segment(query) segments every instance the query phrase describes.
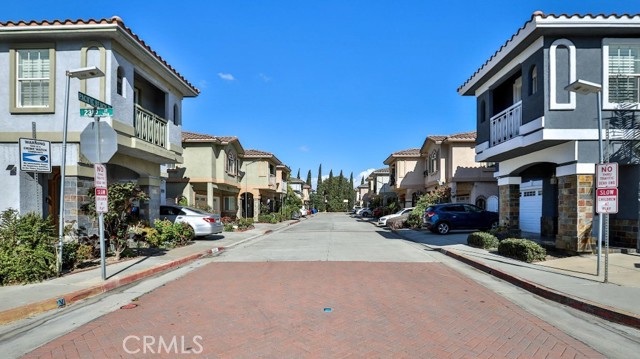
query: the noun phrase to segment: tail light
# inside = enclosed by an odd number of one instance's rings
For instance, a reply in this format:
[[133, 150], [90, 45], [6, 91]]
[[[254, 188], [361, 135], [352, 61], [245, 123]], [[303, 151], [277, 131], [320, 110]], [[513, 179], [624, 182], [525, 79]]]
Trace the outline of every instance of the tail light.
[[211, 217], [205, 217], [203, 218], [206, 222], [211, 223], [216, 223], [216, 219]]

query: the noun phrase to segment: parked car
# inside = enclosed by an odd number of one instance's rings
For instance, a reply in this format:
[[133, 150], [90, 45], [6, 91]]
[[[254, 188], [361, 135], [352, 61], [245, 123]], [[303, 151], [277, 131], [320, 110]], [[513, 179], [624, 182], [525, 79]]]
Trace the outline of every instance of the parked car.
[[363, 208], [360, 206], [355, 206], [351, 209], [350, 213], [353, 214], [355, 214], [361, 209]]
[[363, 208], [362, 208], [356, 212], [356, 215], [362, 217], [372, 217], [373, 213], [374, 212], [370, 209], [365, 207]]
[[223, 232], [223, 226], [220, 215], [206, 212], [202, 210], [190, 207], [177, 205], [160, 205], [160, 219], [166, 219], [172, 222], [183, 222], [188, 224], [194, 230], [195, 236], [204, 236], [214, 234], [218, 234]]
[[474, 205], [462, 203], [446, 203], [428, 206], [423, 215], [423, 224], [430, 230], [435, 233], [446, 234], [453, 229], [477, 229], [488, 230], [497, 226], [499, 217], [498, 213], [484, 210]]
[[400, 210], [393, 214], [386, 215], [379, 218], [377, 224], [379, 226], [386, 226], [389, 219], [400, 217], [406, 214], [407, 219], [409, 217], [408, 216], [414, 208], [415, 207], [408, 207], [410, 208], [405, 208]]

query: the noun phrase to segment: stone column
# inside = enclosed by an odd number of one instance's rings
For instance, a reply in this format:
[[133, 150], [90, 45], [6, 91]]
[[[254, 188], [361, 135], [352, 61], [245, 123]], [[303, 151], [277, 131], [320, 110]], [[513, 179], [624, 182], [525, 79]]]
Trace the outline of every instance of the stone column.
[[595, 239], [591, 236], [592, 231], [594, 204], [593, 184], [594, 179], [594, 175], [574, 174], [558, 177], [558, 233], [556, 237], [556, 247], [571, 252], [588, 252], [592, 251], [592, 245], [595, 245]]
[[507, 177], [498, 179], [499, 193], [499, 220], [501, 226], [507, 226], [511, 229], [519, 229], [520, 203], [520, 177]]

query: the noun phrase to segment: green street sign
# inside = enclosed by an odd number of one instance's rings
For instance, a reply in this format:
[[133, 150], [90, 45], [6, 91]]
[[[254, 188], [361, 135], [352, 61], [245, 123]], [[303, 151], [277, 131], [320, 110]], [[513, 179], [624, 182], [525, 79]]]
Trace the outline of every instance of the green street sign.
[[109, 109], [113, 107], [112, 106], [81, 92], [78, 92], [78, 97], [79, 101], [86, 103], [92, 107], [97, 108], [105, 109]]
[[111, 108], [98, 108], [94, 109], [80, 109], [80, 116], [83, 117], [105, 117], [109, 116], [109, 117], [113, 116], [113, 109]]

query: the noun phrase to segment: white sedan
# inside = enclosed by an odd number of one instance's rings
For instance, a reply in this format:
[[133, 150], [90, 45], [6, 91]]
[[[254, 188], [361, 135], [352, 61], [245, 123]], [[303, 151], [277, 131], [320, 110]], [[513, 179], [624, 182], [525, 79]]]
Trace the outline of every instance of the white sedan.
[[395, 218], [407, 213], [411, 212], [414, 208], [415, 207], [411, 207], [407, 208], [404, 208], [393, 214], [388, 215], [380, 217], [377, 223], [378, 226], [386, 226], [389, 219]]

